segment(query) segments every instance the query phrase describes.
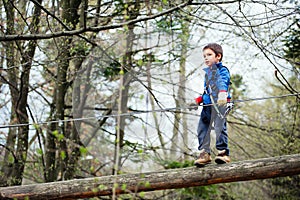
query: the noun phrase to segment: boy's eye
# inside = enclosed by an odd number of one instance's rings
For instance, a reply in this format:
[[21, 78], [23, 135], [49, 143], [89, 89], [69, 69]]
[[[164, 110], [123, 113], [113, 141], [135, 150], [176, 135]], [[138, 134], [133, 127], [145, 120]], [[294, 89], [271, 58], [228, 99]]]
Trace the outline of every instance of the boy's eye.
[[208, 54], [204, 54], [204, 58], [207, 57], [213, 56], [212, 55], [212, 53], [206, 53]]

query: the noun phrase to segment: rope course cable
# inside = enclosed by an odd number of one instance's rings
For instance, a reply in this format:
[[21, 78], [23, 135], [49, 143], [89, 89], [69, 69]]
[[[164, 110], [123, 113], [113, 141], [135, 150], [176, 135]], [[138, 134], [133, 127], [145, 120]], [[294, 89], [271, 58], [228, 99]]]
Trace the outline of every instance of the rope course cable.
[[[76, 118], [74, 119], [58, 120], [48, 121], [32, 123], [21, 124], [1, 125], [0, 124], [0, 129], [7, 128], [11, 128], [25, 126], [34, 125], [32, 126], [50, 124], [55, 123], [72, 122], [88, 120], [95, 119], [99, 121], [100, 119], [105, 118], [110, 118], [124, 116], [132, 116], [140, 114], [156, 112], [173, 112], [177, 110], [198, 108], [197, 107], [199, 106], [194, 105], [196, 106], [180, 107], [176, 107], [160, 109], [152, 110], [146, 110], [130, 111], [125, 113], [117, 114], [104, 115], [99, 117]], [[276, 96], [263, 97], [246, 99], [240, 100], [234, 100], [231, 102], [235, 103], [239, 103], [252, 101], [269, 100], [267, 99], [285, 98], [290, 97], [297, 96], [297, 98], [300, 98], [300, 93], [294, 93], [292, 94], [288, 94]], [[200, 106], [210, 106], [214, 104], [207, 104], [205, 105], [198, 105]]]

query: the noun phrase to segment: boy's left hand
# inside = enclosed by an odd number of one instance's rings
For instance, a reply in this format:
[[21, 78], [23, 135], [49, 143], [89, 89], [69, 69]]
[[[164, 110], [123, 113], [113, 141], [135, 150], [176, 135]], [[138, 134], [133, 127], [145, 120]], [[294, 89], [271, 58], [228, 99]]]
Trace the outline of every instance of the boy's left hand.
[[190, 103], [188, 108], [190, 112], [192, 110], [197, 110], [199, 105], [199, 104], [194, 103]]
[[228, 95], [226, 91], [220, 91], [218, 95], [218, 100], [217, 101], [218, 105], [225, 105], [227, 102], [227, 97]]

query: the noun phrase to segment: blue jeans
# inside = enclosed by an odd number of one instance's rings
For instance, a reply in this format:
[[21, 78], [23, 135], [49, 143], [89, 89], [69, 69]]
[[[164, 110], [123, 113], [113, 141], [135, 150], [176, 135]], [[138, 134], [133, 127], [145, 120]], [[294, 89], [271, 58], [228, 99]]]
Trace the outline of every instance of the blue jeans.
[[[226, 154], [229, 155], [228, 140], [228, 138], [226, 118], [223, 118], [217, 114], [217, 112], [213, 106], [205, 106], [205, 104], [202, 110], [197, 129], [198, 139], [199, 144], [198, 149], [200, 150], [204, 149], [207, 153], [211, 153], [210, 144], [210, 133], [212, 129], [212, 125], [214, 122], [214, 127], [216, 135], [216, 146], [217, 150], [226, 150]], [[224, 115], [226, 108], [226, 106], [218, 106], [219, 112], [223, 115]]]

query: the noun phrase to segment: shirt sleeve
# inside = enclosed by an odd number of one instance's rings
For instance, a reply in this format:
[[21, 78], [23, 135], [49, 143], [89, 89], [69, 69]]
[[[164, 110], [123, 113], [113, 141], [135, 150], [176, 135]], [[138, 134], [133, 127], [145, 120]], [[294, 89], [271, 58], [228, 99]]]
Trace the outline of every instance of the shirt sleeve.
[[218, 86], [219, 91], [228, 91], [228, 89], [230, 81], [230, 74], [227, 68], [226, 67], [222, 67], [219, 71]]

